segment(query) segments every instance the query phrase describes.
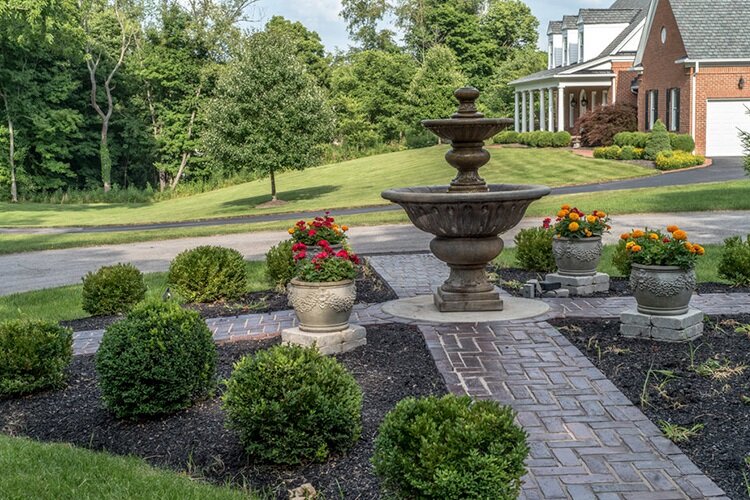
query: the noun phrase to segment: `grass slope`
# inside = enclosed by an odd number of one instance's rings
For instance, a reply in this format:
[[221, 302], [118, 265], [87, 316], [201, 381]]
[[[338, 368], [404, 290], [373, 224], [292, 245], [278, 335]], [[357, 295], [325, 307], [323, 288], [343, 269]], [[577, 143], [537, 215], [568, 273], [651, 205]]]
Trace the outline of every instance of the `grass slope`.
[[[394, 187], [447, 184], [455, 172], [444, 161], [447, 145], [378, 155], [299, 171], [284, 173], [278, 176], [279, 198], [289, 203], [271, 208], [255, 208], [270, 199], [268, 180], [263, 179], [197, 195], [150, 204], [95, 204], [73, 205], [24, 204], [0, 204], [0, 226], [38, 227], [131, 224], [204, 219], [254, 214], [306, 211], [322, 209], [389, 204], [379, 196], [382, 190]], [[604, 160], [584, 158], [565, 150], [545, 149], [493, 148], [491, 161], [482, 170], [482, 175], [491, 183], [539, 183], [553, 186], [580, 184], [650, 175], [655, 172], [651, 169]]]
[[0, 498], [31, 498], [43, 500], [128, 499], [220, 500], [227, 499], [253, 499], [259, 498], [244, 491], [217, 487], [195, 481], [185, 476], [151, 467], [142, 460], [132, 457], [119, 457], [77, 448], [64, 444], [43, 444], [23, 438], [17, 438], [0, 435], [0, 469], [4, 470], [0, 477]]

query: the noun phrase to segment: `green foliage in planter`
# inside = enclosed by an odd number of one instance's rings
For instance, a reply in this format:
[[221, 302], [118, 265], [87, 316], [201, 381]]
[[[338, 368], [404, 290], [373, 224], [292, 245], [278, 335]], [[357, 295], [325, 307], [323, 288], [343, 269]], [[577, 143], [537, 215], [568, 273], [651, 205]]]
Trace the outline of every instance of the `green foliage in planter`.
[[649, 134], [645, 132], [620, 132], [614, 136], [613, 140], [614, 144], [621, 147], [630, 146], [636, 148], [645, 149]]
[[529, 228], [520, 230], [514, 239], [516, 247], [516, 260], [519, 266], [523, 269], [531, 271], [547, 272], [552, 271], [556, 268], [552, 247], [552, 231], [539, 227], [534, 228]]
[[184, 309], [174, 302], [150, 301], [136, 306], [126, 318], [107, 328], [96, 356], [96, 366], [104, 405], [120, 418], [168, 414], [191, 406], [193, 402], [207, 394], [215, 386], [216, 349], [210, 330], [197, 312]]
[[695, 155], [681, 151], [665, 151], [658, 153], [655, 159], [655, 164], [658, 170], [671, 170], [696, 166], [701, 165], [705, 162], [705, 157], [699, 155]]
[[718, 266], [718, 272], [721, 277], [728, 280], [735, 285], [750, 285], [750, 235], [748, 235], [744, 242], [740, 237], [736, 236], [728, 238], [724, 241], [724, 248]]
[[626, 241], [621, 239], [616, 246], [612, 254], [611, 260], [613, 267], [618, 270], [621, 275], [625, 277], [630, 277], [632, 263], [628, 252], [626, 248]]
[[552, 147], [566, 147], [570, 146], [571, 140], [572, 138], [570, 133], [566, 131], [557, 131], [559, 132], [554, 132], [553, 137], [553, 142]]
[[519, 133], [512, 130], [507, 130], [502, 132], [501, 132], [494, 136], [493, 141], [496, 144], [512, 144], [519, 143]]
[[614, 146], [599, 147], [595, 148], [593, 154], [595, 158], [616, 160], [620, 159], [621, 149], [619, 146], [613, 145]]
[[242, 296], [247, 290], [247, 280], [245, 264], [242, 256], [237, 250], [215, 246], [202, 246], [179, 253], [171, 263], [168, 275], [168, 283], [184, 298], [190, 302], [212, 302], [224, 299], [236, 299]]
[[400, 498], [455, 500], [471, 498], [516, 499], [521, 485], [520, 479], [525, 472], [524, 461], [528, 453], [525, 432], [514, 423], [514, 411], [493, 401], [472, 401], [468, 396], [460, 397], [449, 395], [443, 397], [409, 398], [400, 401], [393, 410], [386, 415], [375, 442], [375, 453], [371, 461], [386, 490]]
[[649, 134], [644, 151], [644, 158], [648, 160], [655, 160], [657, 155], [661, 152], [666, 151], [671, 151], [671, 145], [669, 135], [664, 124], [658, 119], [653, 126], [652, 132]]
[[111, 315], [126, 313], [136, 304], [145, 299], [147, 288], [145, 284], [143, 274], [134, 265], [121, 263], [113, 266], [104, 266], [94, 273], [90, 272], [83, 278], [82, 299], [82, 309], [93, 316]]
[[279, 287], [283, 287], [291, 281], [295, 274], [295, 263], [292, 250], [293, 240], [284, 240], [269, 249], [266, 255], [266, 272], [270, 280]]
[[688, 153], [692, 153], [695, 148], [695, 142], [690, 134], [683, 134], [669, 133], [671, 148], [675, 151], [682, 151]]
[[227, 414], [227, 425], [238, 432], [245, 450], [252, 458], [274, 463], [294, 464], [309, 461], [324, 461], [330, 453], [345, 451], [358, 440], [361, 432], [362, 392], [352, 375], [334, 358], [321, 355], [317, 350], [295, 346], [277, 346], [245, 357], [236, 364], [223, 397], [223, 406]]
[[15, 320], [0, 323], [0, 398], [24, 395], [38, 390], [61, 387], [66, 380], [65, 369], [72, 359], [72, 333], [70, 329], [62, 327], [53, 322], [20, 320]]

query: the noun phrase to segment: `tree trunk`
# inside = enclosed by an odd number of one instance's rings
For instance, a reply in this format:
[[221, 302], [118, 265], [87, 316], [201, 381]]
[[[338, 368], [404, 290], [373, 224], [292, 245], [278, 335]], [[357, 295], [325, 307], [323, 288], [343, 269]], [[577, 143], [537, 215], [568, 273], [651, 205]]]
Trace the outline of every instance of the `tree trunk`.
[[109, 119], [107, 118], [102, 124], [100, 150], [100, 158], [103, 187], [105, 194], [111, 190], [111, 169], [112, 165], [111, 158], [108, 146], [108, 125]]
[[[190, 152], [185, 151], [182, 156], [181, 163], [177, 173], [171, 184], [171, 189], [174, 190], [179, 182], [184, 172], [184, 170], [191, 156]], [[190, 117], [187, 135], [188, 140], [191, 138], [197, 111], [198, 103], [196, 102]], [[195, 96], [197, 102], [202, 90], [202, 84], [198, 86]]]
[[0, 93], [3, 100], [4, 105], [7, 118], [9, 134], [9, 163], [11, 182], [11, 200], [14, 204], [18, 202], [17, 193], [17, 187], [15, 167], [15, 133], [14, 124], [11, 115], [6, 95], [4, 93]]
[[274, 170], [272, 167], [270, 171], [271, 184], [271, 188], [272, 200], [270, 201], [277, 201], [276, 183]]

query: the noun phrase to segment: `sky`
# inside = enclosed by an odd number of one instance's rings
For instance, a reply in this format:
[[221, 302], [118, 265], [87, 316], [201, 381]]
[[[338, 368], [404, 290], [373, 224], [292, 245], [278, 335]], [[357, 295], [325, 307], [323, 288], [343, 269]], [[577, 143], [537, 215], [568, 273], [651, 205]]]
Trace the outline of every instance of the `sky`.
[[[328, 50], [333, 51], [337, 48], [345, 50], [349, 44], [345, 22], [337, 15], [341, 9], [340, 0], [258, 0], [254, 5], [253, 19], [257, 19], [256, 27], [261, 28], [264, 23], [274, 15], [281, 15], [290, 20], [299, 21], [309, 29], [317, 32]], [[546, 50], [546, 28], [550, 20], [560, 20], [562, 16], [576, 14], [580, 8], [605, 8], [612, 4], [615, 0], [526, 0], [533, 13], [540, 21], [540, 35], [539, 44], [541, 49]]]

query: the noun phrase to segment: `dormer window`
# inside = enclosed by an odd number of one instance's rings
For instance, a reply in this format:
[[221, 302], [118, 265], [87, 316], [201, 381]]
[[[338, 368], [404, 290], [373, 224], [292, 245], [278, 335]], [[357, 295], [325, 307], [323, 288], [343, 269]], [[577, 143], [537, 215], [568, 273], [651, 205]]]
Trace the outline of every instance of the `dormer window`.
[[583, 30], [580, 30], [578, 35], [579, 39], [579, 54], [578, 61], [584, 61], [584, 34]]
[[662, 27], [661, 29], [660, 36], [662, 45], [663, 44], [665, 44], [667, 35], [666, 27]]
[[564, 37], [563, 35], [563, 66], [568, 66], [569, 62], [568, 39], [566, 34]]

